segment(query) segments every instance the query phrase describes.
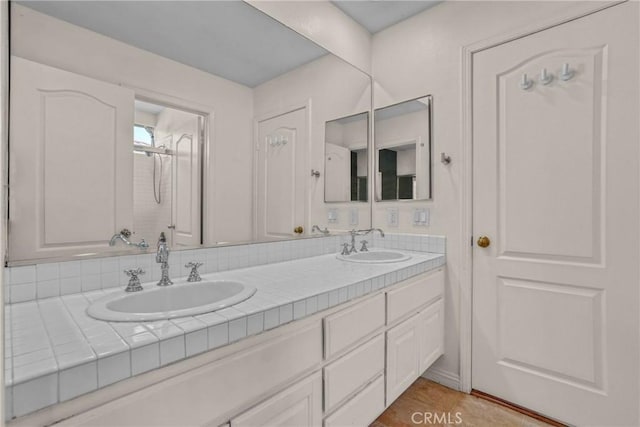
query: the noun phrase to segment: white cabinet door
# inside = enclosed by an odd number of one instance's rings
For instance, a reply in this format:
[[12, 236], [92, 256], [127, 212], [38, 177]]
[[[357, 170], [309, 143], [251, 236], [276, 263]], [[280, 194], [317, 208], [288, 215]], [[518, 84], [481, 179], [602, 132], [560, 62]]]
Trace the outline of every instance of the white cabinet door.
[[10, 207], [9, 257], [12, 261], [51, 257], [69, 254], [107, 251], [110, 237], [123, 228], [132, 228], [133, 216], [132, 156], [134, 92], [130, 90], [13, 56], [11, 60], [10, 131]]
[[443, 300], [440, 299], [395, 327], [388, 330], [387, 335], [387, 372], [386, 405], [390, 404], [403, 392], [426, 370], [431, 366], [435, 360], [443, 354], [444, 344], [444, 321]]
[[386, 396], [386, 402], [387, 406], [393, 402], [400, 394], [410, 386], [419, 375], [419, 313], [406, 320], [387, 332], [387, 364], [386, 371], [387, 375]]
[[231, 427], [249, 427], [268, 426], [272, 427], [287, 426], [295, 427], [318, 426], [322, 424], [322, 381], [321, 374], [317, 372], [264, 402], [231, 420]]
[[439, 357], [444, 353], [444, 304], [442, 299], [431, 305], [420, 313], [418, 317], [419, 333], [419, 372], [421, 376], [433, 363]]

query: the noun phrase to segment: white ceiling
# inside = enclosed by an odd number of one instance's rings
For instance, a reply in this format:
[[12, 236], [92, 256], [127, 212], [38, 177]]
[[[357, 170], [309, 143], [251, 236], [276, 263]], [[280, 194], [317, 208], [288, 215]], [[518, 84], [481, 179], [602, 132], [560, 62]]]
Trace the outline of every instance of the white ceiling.
[[254, 87], [297, 67], [325, 55], [327, 51], [242, 1], [49, 1], [17, 1], [22, 5], [123, 42], [250, 87]]
[[364, 0], [340, 0], [331, 2], [346, 14], [365, 28], [372, 34], [376, 33], [442, 2], [444, 0], [420, 0], [404, 1]]

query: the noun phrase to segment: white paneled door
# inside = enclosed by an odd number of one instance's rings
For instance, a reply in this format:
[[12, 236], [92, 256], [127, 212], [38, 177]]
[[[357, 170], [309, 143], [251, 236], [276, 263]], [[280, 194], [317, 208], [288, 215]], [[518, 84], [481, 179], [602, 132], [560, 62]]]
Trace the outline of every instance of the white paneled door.
[[292, 237], [297, 226], [306, 229], [307, 205], [307, 188], [310, 177], [307, 158], [307, 108], [301, 108], [258, 123], [257, 166], [257, 229], [258, 239]]
[[173, 162], [172, 214], [173, 224], [172, 242], [176, 247], [183, 246], [198, 246], [201, 242], [201, 171], [200, 142], [202, 122], [201, 117], [193, 114], [180, 112], [175, 114], [179, 117], [183, 118], [182, 125], [173, 130], [173, 136], [175, 155]]
[[10, 203], [9, 224], [10, 256], [13, 261], [108, 250], [109, 238], [123, 228], [132, 228], [133, 216], [132, 155], [134, 94], [131, 90], [13, 56], [11, 60], [10, 129]]
[[473, 282], [473, 332], [472, 387], [567, 423], [578, 425], [639, 425], [639, 415], [639, 193], [639, 171], [638, 3], [629, 2], [475, 54], [473, 60], [474, 241]]

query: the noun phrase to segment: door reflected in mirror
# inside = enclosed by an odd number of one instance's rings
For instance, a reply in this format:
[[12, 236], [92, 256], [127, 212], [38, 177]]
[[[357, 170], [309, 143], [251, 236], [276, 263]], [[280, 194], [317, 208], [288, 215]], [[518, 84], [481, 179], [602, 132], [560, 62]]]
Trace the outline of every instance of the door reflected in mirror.
[[375, 184], [377, 201], [400, 200], [428, 200], [432, 199], [431, 170], [432, 153], [431, 144], [432, 96], [426, 96], [375, 110], [374, 115], [375, 136], [376, 180]]
[[369, 112], [358, 114], [329, 121], [325, 123], [325, 202], [368, 202], [368, 144]]

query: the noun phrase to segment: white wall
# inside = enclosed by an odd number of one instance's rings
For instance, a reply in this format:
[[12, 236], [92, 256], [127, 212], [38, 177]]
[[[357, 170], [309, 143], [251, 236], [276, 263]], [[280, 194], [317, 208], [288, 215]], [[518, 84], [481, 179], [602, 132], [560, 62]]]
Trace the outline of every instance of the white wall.
[[251, 89], [241, 85], [117, 41], [39, 13], [13, 3], [11, 28], [12, 36], [12, 53], [21, 57], [104, 81], [122, 85], [147, 94], [158, 94], [158, 101], [169, 98], [180, 104], [201, 106], [214, 114], [214, 125], [210, 129], [209, 137], [212, 147], [208, 162], [211, 172], [207, 196], [207, 210], [210, 214], [205, 220], [208, 241], [245, 241], [251, 239], [252, 181], [252, 133], [253, 101]]
[[137, 110], [135, 110], [134, 119], [134, 123], [140, 125], [152, 127], [155, 127], [157, 122], [157, 115], [148, 112]]
[[[452, 163], [446, 167], [438, 161], [434, 162], [433, 202], [374, 203], [373, 226], [386, 229], [386, 208], [394, 206], [400, 210], [400, 226], [389, 231], [447, 235], [447, 269], [445, 355], [435, 364], [435, 369], [455, 382], [459, 374], [459, 279], [462, 248], [460, 242], [468, 238], [461, 236], [461, 165], [459, 161], [462, 152], [461, 137], [461, 120], [463, 108], [461, 101], [462, 76], [461, 51], [464, 46], [522, 28], [572, 10], [580, 11], [586, 9], [585, 2], [452, 1], [443, 3], [374, 35], [372, 53], [374, 84], [374, 103], [377, 108], [428, 94], [433, 95], [433, 151], [435, 159], [439, 159], [440, 152], [445, 152], [452, 157]], [[428, 207], [431, 211], [431, 224], [428, 228], [411, 226], [413, 208], [417, 207]]]
[[[370, 110], [370, 80], [368, 76], [333, 55], [326, 55], [321, 58], [254, 88], [254, 109], [256, 117], [264, 117], [294, 106], [302, 106], [311, 100], [310, 147], [310, 167], [316, 170], [324, 171], [325, 122]], [[329, 227], [330, 230], [344, 230], [353, 228], [349, 223], [349, 211], [353, 208], [358, 209], [360, 221], [358, 227], [363, 228], [369, 226], [369, 204], [360, 202], [324, 204], [324, 174], [320, 178], [310, 180], [310, 223]], [[327, 224], [327, 210], [332, 208], [338, 209], [338, 223]]]

